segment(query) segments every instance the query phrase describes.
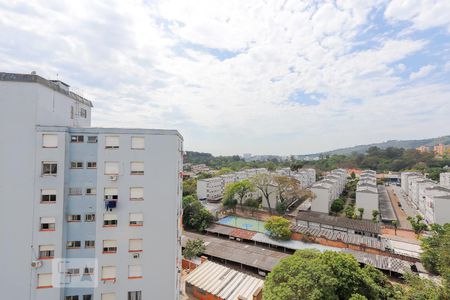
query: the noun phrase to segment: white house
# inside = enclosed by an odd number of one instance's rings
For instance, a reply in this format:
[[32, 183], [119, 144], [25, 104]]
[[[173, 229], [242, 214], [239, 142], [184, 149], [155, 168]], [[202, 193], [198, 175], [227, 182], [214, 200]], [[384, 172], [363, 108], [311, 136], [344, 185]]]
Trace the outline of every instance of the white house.
[[450, 172], [445, 172], [440, 174], [440, 185], [448, 187], [450, 187]]

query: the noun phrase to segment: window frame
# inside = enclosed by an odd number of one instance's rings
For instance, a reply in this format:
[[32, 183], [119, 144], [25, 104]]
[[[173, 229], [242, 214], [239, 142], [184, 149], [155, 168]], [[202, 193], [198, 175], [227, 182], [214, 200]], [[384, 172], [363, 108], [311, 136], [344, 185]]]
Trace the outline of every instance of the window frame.
[[[85, 240], [84, 243], [84, 248], [95, 248], [95, 240]], [[92, 241], [92, 245], [90, 245], [91, 243]]]
[[84, 135], [71, 135], [71, 137], [70, 142], [73, 143], [84, 143]]
[[[119, 149], [120, 145], [120, 137], [116, 135], [112, 135], [114, 136], [105, 136], [105, 149]], [[108, 145], [108, 139], [111, 138], [117, 138], [117, 142], [118, 142], [116, 146], [115, 143], [110, 143], [110, 145]]]
[[[145, 136], [131, 136], [131, 150], [145, 150]], [[143, 146], [141, 147], [137, 147], [134, 145], [133, 144], [133, 140], [136, 139], [142, 139], [143, 141]]]
[[[67, 217], [67, 222], [71, 223], [76, 222], [81, 222], [81, 214], [68, 214]], [[72, 218], [76, 217], [75, 218], [75, 219]]]
[[83, 169], [84, 167], [84, 162], [80, 161], [71, 161], [70, 168], [71, 169]]
[[[57, 176], [58, 172], [58, 163], [53, 161], [42, 161], [42, 176]], [[49, 169], [47, 173], [45, 170], [47, 165], [48, 165]]]
[[[66, 249], [80, 249], [81, 247], [81, 241], [67, 241], [66, 245]], [[73, 242], [74, 246], [68, 246], [70, 245], [68, 244], [72, 245]], [[75, 245], [78, 244], [78, 246]]]
[[[53, 134], [45, 133], [43, 134], [42, 135], [42, 148], [47, 149], [54, 149], [58, 148], [58, 136], [57, 134]], [[45, 137], [51, 137], [49, 136], [56, 137], [56, 145], [54, 146], [46, 146]]]
[[[90, 161], [86, 162], [86, 169], [97, 169], [97, 162], [95, 161]], [[92, 166], [93, 164], [96, 166]], [[88, 166], [90, 165], [91, 163], [91, 166]]]
[[[144, 161], [131, 161], [130, 164], [130, 175], [145, 175], [145, 166]], [[136, 164], [142, 165], [142, 169], [144, 170], [133, 170], [133, 165]]]

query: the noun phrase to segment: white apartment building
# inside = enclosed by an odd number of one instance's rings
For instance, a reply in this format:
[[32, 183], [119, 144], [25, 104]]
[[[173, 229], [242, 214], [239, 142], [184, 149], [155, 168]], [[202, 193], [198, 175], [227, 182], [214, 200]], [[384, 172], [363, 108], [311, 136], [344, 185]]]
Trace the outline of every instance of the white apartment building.
[[220, 177], [215, 177], [203, 179], [197, 181], [197, 196], [199, 200], [207, 200], [212, 202], [216, 202], [221, 200], [223, 196], [224, 184], [223, 178], [219, 176]]
[[408, 182], [408, 196], [412, 201], [419, 209], [420, 211], [419, 202], [419, 190], [422, 189], [436, 185], [436, 182], [433, 181], [427, 178], [417, 176], [410, 176]]
[[424, 218], [427, 223], [432, 224], [434, 223], [442, 225], [446, 223], [450, 223], [450, 188], [436, 185], [431, 187], [426, 187], [422, 193], [422, 202], [423, 200], [425, 209], [424, 214]]
[[445, 172], [440, 174], [440, 185], [443, 186], [450, 187], [450, 172]]
[[362, 219], [372, 219], [372, 212], [375, 210], [379, 210], [379, 198], [377, 185], [376, 180], [376, 172], [372, 170], [364, 170], [360, 175], [360, 179], [357, 186], [356, 193], [355, 209], [362, 208], [364, 209]]
[[337, 199], [344, 189], [347, 181], [347, 174], [345, 170], [341, 169], [336, 169], [332, 171], [320, 181], [317, 182], [311, 186], [311, 190], [315, 196], [311, 204], [311, 211], [313, 211], [325, 213], [329, 213], [332, 202]]
[[409, 192], [409, 179], [413, 177], [422, 177], [422, 174], [417, 172], [402, 172], [401, 175], [401, 188], [405, 194], [408, 194]]
[[[8, 299], [58, 300], [179, 299], [181, 260], [181, 208], [182, 136], [175, 130], [91, 128], [91, 102], [71, 91], [68, 85], [60, 81], [50, 81], [34, 74], [22, 74], [0, 73], [0, 103], [2, 107], [0, 118], [0, 139], [5, 142], [0, 147], [2, 166], [0, 170], [0, 188], [3, 198], [12, 200], [4, 203], [0, 219], [0, 239], [0, 254], [5, 258], [2, 264], [3, 277], [0, 282], [3, 298]], [[82, 286], [76, 285], [88, 277], [92, 285]], [[92, 268], [80, 262], [97, 262]], [[59, 259], [67, 263], [58, 263]]]

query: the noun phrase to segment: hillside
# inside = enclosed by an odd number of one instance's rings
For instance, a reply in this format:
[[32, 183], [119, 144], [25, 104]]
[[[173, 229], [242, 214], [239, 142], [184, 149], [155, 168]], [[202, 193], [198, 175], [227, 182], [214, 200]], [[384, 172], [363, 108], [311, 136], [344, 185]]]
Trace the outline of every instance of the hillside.
[[428, 146], [433, 146], [436, 144], [442, 143], [447, 145], [450, 144], [450, 135], [448, 136], [417, 140], [392, 140], [384, 142], [365, 145], [359, 145], [351, 147], [343, 148], [321, 153], [313, 154], [313, 156], [317, 155], [335, 155], [333, 154], [346, 155], [350, 154], [353, 152], [361, 153], [365, 153], [369, 148], [375, 146], [384, 149], [391, 147], [409, 149], [414, 149], [418, 147], [423, 145]]

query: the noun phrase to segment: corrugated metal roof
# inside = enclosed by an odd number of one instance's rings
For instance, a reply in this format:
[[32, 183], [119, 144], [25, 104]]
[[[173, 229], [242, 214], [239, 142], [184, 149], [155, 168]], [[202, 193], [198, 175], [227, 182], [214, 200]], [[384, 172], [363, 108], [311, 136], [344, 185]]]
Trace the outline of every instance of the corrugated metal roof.
[[253, 294], [259, 289], [263, 287], [264, 281], [257, 278], [237, 271], [213, 262], [209, 261], [203, 263], [188, 275], [186, 279], [186, 282], [200, 289], [223, 299], [237, 300], [240, 299], [252, 299]]

